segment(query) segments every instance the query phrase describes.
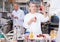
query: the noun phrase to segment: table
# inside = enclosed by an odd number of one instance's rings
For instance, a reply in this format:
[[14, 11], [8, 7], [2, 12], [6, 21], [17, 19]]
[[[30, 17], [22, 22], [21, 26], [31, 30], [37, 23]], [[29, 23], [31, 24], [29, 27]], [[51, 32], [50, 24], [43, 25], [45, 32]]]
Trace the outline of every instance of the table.
[[[50, 42], [50, 40], [51, 40], [49, 35], [45, 34], [47, 37], [46, 39], [42, 37], [38, 38], [40, 37], [35, 37], [31, 39], [30, 38], [26, 39], [25, 38], [25, 42]], [[49, 36], [49, 40], [48, 38]]]

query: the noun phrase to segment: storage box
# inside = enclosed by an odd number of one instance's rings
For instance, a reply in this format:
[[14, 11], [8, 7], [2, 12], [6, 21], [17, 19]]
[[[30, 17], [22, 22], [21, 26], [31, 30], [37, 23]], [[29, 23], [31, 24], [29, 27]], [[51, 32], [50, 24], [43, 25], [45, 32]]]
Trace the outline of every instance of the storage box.
[[6, 42], [6, 39], [4, 38], [0, 38], [0, 42]]
[[11, 42], [16, 42], [18, 41], [13, 39], [11, 40], [9, 41]]

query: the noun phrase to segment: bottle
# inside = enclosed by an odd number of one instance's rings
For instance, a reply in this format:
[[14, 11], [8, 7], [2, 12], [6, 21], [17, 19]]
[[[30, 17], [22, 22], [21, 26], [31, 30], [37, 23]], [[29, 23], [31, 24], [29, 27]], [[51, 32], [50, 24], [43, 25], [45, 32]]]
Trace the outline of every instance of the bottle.
[[30, 32], [29, 38], [30, 37], [32, 39], [34, 37], [33, 32]]
[[52, 42], [57, 42], [54, 40], [54, 39], [50, 41]]
[[50, 34], [51, 38], [55, 38], [56, 36], [55, 30], [52, 30]]

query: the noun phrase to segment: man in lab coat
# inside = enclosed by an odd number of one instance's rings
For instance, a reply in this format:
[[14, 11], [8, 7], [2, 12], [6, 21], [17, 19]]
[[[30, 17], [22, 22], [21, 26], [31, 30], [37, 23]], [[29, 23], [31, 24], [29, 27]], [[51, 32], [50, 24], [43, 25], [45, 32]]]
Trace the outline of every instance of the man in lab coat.
[[42, 15], [42, 14], [36, 12], [36, 4], [34, 2], [30, 2], [29, 7], [29, 11], [30, 11], [26, 16], [25, 14], [24, 21], [24, 26], [27, 30], [27, 32], [33, 32], [33, 34], [37, 35], [42, 34], [41, 27], [41, 22], [45, 22], [49, 20], [48, 16], [45, 14]]
[[[17, 29], [18, 34], [17, 34], [18, 36], [20, 32], [23, 32], [19, 29], [23, 27], [23, 25], [24, 13], [20, 8], [19, 10], [19, 5], [16, 3], [13, 4], [14, 8], [14, 9], [12, 13], [13, 24], [13, 28], [15, 32], [16, 32]], [[15, 33], [15, 34], [16, 34], [16, 33]]]

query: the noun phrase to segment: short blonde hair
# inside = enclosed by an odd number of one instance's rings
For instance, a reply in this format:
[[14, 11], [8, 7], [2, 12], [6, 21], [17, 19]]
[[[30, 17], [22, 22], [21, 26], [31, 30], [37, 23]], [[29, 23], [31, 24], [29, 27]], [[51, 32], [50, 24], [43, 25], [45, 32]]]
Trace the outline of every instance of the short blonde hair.
[[19, 5], [19, 4], [15, 2], [16, 3], [13, 3], [14, 6], [14, 4], [18, 5]]
[[29, 2], [28, 6], [30, 7], [30, 4], [35, 4], [36, 6], [36, 3], [34, 2]]

